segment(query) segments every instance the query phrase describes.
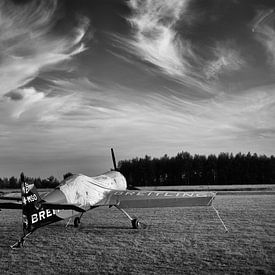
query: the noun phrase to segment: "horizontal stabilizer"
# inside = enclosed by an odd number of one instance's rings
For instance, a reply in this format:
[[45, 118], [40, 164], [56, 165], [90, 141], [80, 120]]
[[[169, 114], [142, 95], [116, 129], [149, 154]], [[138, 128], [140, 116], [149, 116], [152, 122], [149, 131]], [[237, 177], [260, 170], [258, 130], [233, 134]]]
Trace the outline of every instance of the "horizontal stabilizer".
[[1, 196], [3, 197], [0, 197], [0, 201], [3, 200], [17, 201], [21, 201], [22, 200], [20, 195], [20, 197], [5, 196]]
[[3, 200], [4, 201], [0, 201], [0, 209], [22, 209], [22, 205], [23, 204], [19, 203], [13, 201]]

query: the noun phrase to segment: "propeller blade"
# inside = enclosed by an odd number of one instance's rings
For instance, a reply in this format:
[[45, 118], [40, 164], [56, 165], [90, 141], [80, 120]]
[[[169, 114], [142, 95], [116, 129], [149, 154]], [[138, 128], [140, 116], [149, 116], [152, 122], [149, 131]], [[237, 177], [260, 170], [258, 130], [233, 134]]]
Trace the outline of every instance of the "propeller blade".
[[116, 160], [115, 161], [115, 156], [113, 148], [111, 148], [112, 161], [113, 161], [114, 170], [117, 171]]

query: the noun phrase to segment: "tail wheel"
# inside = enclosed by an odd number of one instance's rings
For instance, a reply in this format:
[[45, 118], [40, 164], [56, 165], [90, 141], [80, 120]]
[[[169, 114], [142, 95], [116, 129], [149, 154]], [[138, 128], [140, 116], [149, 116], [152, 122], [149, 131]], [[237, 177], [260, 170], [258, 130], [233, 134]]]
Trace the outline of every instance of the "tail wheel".
[[75, 228], [79, 227], [80, 222], [80, 218], [78, 217], [77, 216], [74, 220], [74, 227], [77, 227]]
[[144, 229], [146, 228], [146, 224], [141, 223], [138, 219], [135, 218], [131, 220], [132, 225], [133, 229]]

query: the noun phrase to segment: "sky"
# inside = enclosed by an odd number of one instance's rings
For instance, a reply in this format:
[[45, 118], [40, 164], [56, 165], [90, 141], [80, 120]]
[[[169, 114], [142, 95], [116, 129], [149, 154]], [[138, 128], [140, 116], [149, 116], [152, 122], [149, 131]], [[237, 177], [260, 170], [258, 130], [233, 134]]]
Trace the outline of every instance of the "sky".
[[65, 172], [81, 173], [92, 176], [113, 168], [109, 148], [114, 147], [117, 160], [130, 159], [147, 155], [154, 157], [173, 156], [182, 151], [187, 151], [192, 154], [247, 153], [274, 155], [275, 137], [275, 1], [263, 0], [51, 0], [1, 0], [0, 5], [0, 177], [18, 176], [22, 170], [29, 176], [45, 177], [53, 175], [60, 179]]

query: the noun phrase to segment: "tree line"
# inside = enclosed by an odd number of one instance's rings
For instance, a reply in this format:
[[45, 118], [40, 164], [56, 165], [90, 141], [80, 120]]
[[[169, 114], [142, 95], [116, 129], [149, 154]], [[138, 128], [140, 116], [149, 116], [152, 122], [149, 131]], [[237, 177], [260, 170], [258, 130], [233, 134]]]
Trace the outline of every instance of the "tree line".
[[[235, 155], [227, 153], [221, 153], [217, 156], [212, 154], [208, 156], [195, 154], [194, 156], [187, 152], [182, 152], [173, 157], [165, 155], [160, 158], [152, 158], [146, 155], [144, 158], [135, 158], [131, 160], [123, 160], [118, 163], [118, 170], [126, 177], [128, 185], [133, 186], [150, 186], [183, 185], [223, 185], [246, 184], [271, 184], [275, 183], [275, 157], [248, 153], [246, 154], [239, 153]], [[59, 180], [51, 176], [45, 179], [29, 177], [25, 177], [28, 183], [34, 183], [37, 188], [54, 188], [60, 184]], [[20, 180], [14, 177], [8, 178], [0, 178], [0, 188], [20, 188]], [[63, 175], [64, 179], [72, 175], [69, 171], [67, 174]]]
[[195, 154], [194, 156], [187, 152], [182, 152], [173, 157], [164, 156], [160, 158], [152, 158], [146, 155], [144, 158], [135, 158], [131, 160], [124, 160], [119, 162], [119, 169], [126, 178], [129, 185], [136, 186], [195, 185], [224, 185], [247, 184], [266, 184], [275, 183], [275, 160], [274, 156], [266, 157], [268, 156], [248, 153], [246, 154], [239, 153], [235, 155], [227, 153], [221, 153], [217, 156], [212, 154], [208, 156]]
[[[49, 177], [45, 179], [41, 179], [39, 176], [38, 178], [28, 177], [25, 178], [26, 182], [32, 184], [34, 183], [37, 188], [54, 188], [59, 185], [60, 182], [54, 177], [52, 176]], [[6, 177], [2, 178], [0, 178], [0, 189], [10, 188], [13, 189], [20, 188], [20, 183], [21, 185], [20, 179], [13, 176], [9, 178]]]

